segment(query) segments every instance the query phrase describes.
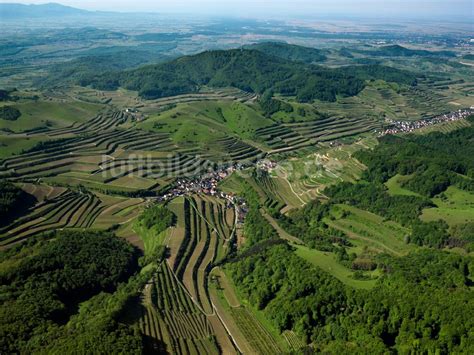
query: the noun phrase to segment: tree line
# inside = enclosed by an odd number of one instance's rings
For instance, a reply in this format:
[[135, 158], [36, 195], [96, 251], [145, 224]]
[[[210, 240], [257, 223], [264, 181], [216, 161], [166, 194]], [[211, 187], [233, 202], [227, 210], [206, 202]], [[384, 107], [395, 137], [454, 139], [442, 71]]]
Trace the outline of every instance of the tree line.
[[389, 353], [393, 352], [438, 353], [470, 353], [474, 348], [470, 333], [474, 327], [474, 299], [471, 294], [474, 259], [434, 250], [422, 250], [400, 258], [383, 255], [379, 256], [377, 263], [383, 273], [372, 290], [355, 290], [297, 256], [289, 245], [280, 243], [260, 249], [258, 253], [248, 253], [226, 266], [239, 291], [250, 304], [263, 312], [279, 331], [293, 330], [313, 346], [315, 352], [336, 353]]
[[133, 70], [106, 73], [102, 75], [92, 75], [87, 79], [83, 80], [82, 85], [90, 85], [99, 89], [114, 90], [121, 87], [131, 90], [138, 91], [140, 96], [146, 99], [155, 99], [164, 97], [197, 92], [202, 86], [219, 87], [235, 87], [248, 92], [253, 92], [261, 95], [270, 89], [279, 94], [293, 96], [300, 102], [308, 102], [317, 99], [325, 101], [335, 101], [338, 95], [343, 97], [357, 95], [365, 86], [365, 80], [374, 79], [388, 80], [410, 85], [416, 84], [416, 76], [411, 73], [397, 69], [378, 65], [359, 66], [340, 68], [328, 68], [289, 60], [266, 54], [260, 50], [240, 49], [233, 50], [207, 51], [196, 55], [182, 57], [169, 62], [146, 66]]
[[[141, 339], [133, 329], [117, 322], [117, 314], [109, 313], [112, 309], [118, 312], [112, 297], [137, 270], [138, 262], [138, 255], [135, 249], [124, 240], [106, 232], [96, 232], [62, 231], [39, 236], [7, 250], [0, 252], [0, 262], [4, 265], [0, 270], [1, 295], [2, 301], [0, 308], [0, 348], [3, 353], [60, 352], [62, 348], [77, 352], [87, 352], [91, 349], [107, 349], [107, 352], [135, 351], [141, 348]], [[128, 296], [122, 294], [123, 300]]]

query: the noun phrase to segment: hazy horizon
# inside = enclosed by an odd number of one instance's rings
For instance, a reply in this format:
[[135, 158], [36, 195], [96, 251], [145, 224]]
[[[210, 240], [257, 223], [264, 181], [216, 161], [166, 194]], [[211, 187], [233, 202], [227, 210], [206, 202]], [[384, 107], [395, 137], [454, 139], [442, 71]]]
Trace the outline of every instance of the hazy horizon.
[[284, 0], [258, 0], [254, 1], [246, 0], [230, 0], [225, 2], [214, 0], [176, 0], [172, 3], [166, 1], [152, 2], [141, 0], [130, 1], [124, 0], [106, 0], [99, 2], [92, 0], [65, 0], [59, 1], [25, 0], [14, 1], [10, 0], [0, 0], [0, 3], [31, 4], [37, 4], [56, 3], [81, 9], [96, 11], [141, 12], [172, 13], [212, 15], [229, 15], [255, 17], [286, 17], [290, 16], [297, 17], [341, 16], [393, 18], [404, 18], [408, 19], [417, 18], [473, 18], [473, 4], [471, 0], [419, 0], [415, 1], [405, 0], [386, 0], [382, 2], [377, 0], [363, 0], [359, 1], [339, 0], [318, 0], [314, 1], [308, 0], [296, 0], [289, 4]]

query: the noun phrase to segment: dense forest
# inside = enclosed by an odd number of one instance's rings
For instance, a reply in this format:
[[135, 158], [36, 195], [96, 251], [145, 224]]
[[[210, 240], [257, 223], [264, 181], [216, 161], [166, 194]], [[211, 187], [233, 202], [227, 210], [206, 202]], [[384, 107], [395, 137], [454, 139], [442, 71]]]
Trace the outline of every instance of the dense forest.
[[4, 180], [0, 180], [0, 227], [7, 225], [16, 217], [17, 217], [27, 210], [31, 206], [35, 203], [35, 199], [33, 196], [28, 194], [13, 184]]
[[[124, 352], [140, 349], [141, 339], [131, 328], [117, 323], [110, 311], [117, 312], [115, 302], [123, 302], [127, 296], [123, 284], [120, 292], [116, 292], [118, 286], [127, 281], [137, 268], [137, 254], [134, 248], [125, 241], [105, 232], [85, 232], [65, 231], [37, 237], [0, 253], [1, 273], [0, 337], [0, 348], [2, 353], [30, 353], [48, 349], [46, 352], [65, 353], [72, 351], [82, 353], [87, 352], [91, 349]], [[104, 308], [104, 302], [108, 300], [108, 308]], [[81, 302], [81, 308], [78, 314], [78, 306]]]
[[471, 292], [474, 263], [472, 259], [443, 252], [424, 250], [399, 258], [380, 255], [377, 266], [384, 272], [373, 290], [354, 290], [295, 255], [287, 244], [281, 244], [261, 249], [258, 253], [247, 254], [227, 267], [235, 283], [246, 299], [257, 308], [262, 310], [279, 330], [291, 329], [316, 345], [315, 350], [330, 353], [388, 353], [392, 352], [441, 353], [472, 353], [474, 346], [470, 333], [474, 326], [473, 310], [474, 302]]
[[298, 236], [306, 245], [312, 248], [328, 251], [333, 251], [337, 250], [334, 244], [345, 245], [351, 245], [344, 233], [326, 226], [328, 225], [322, 219], [329, 216], [330, 210], [332, 203], [323, 203], [317, 200], [313, 200], [302, 208], [290, 211], [288, 215], [281, 214], [277, 217], [280, 225], [292, 235]]
[[140, 216], [138, 221], [147, 229], [154, 229], [157, 234], [158, 234], [167, 229], [167, 228], [175, 223], [176, 217], [172, 212], [165, 207], [161, 205], [153, 205], [145, 210]]
[[305, 47], [297, 45], [293, 45], [281, 42], [264, 42], [251, 45], [244, 46], [245, 49], [257, 50], [269, 55], [275, 56], [284, 59], [294, 61], [298, 61], [306, 63], [322, 62], [327, 59], [324, 54], [323, 50], [315, 48]]
[[134, 50], [132, 57], [129, 51], [125, 50], [108, 53], [105, 49], [95, 55], [90, 55], [78, 58], [68, 62], [56, 65], [53, 71], [51, 71], [47, 77], [37, 79], [37, 84], [45, 88], [58, 86], [71, 85], [79, 85], [86, 86], [90, 82], [90, 78], [102, 73], [114, 72], [136, 67], [151, 63], [158, 63], [164, 61], [167, 57], [162, 54], [147, 50]]
[[410, 85], [416, 84], [416, 78], [413, 74], [393, 68], [373, 65], [333, 69], [286, 60], [265, 54], [257, 50], [238, 49], [223, 51], [208, 51], [192, 56], [182, 57], [166, 63], [142, 67], [136, 70], [92, 76], [81, 83], [101, 89], [116, 89], [120, 87], [136, 91], [145, 99], [153, 99], [181, 94], [197, 92], [202, 86], [221, 87], [235, 87], [245, 91], [262, 94], [271, 89], [275, 93], [284, 95], [295, 96], [297, 101], [308, 102], [317, 99], [327, 101], [335, 101], [337, 96], [343, 97], [357, 95], [365, 86], [365, 80], [374, 79], [382, 79]]
[[[426, 135], [411, 135], [403, 137], [391, 136], [386, 136], [379, 140], [379, 145], [372, 151], [361, 151], [356, 154], [357, 158], [366, 165], [367, 169], [363, 177], [367, 181], [383, 183], [396, 174], [412, 176], [404, 183], [407, 188], [424, 196], [431, 197], [445, 191], [448, 186], [455, 184], [462, 188], [467, 188], [474, 177], [474, 147], [472, 143], [474, 136], [474, 127], [472, 126], [445, 134], [439, 133], [433, 133]], [[467, 118], [474, 124], [474, 115]]]
[[12, 106], [4, 106], [0, 107], [0, 119], [6, 120], [13, 121], [17, 120], [21, 115], [21, 112], [16, 108]]

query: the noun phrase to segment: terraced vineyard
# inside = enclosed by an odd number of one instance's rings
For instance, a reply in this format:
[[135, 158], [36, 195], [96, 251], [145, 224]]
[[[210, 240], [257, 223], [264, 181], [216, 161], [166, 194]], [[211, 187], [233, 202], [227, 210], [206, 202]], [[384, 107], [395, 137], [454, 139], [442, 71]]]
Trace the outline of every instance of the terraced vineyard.
[[245, 92], [238, 89], [232, 88], [209, 89], [202, 89], [200, 93], [180, 95], [174, 96], [153, 100], [147, 100], [146, 104], [155, 107], [160, 107], [178, 104], [183, 103], [207, 101], [229, 100], [231, 101], [248, 102], [257, 99], [255, 94]]
[[306, 347], [306, 345], [293, 331], [289, 331], [287, 330], [282, 333], [284, 338], [286, 340], [293, 351], [297, 351], [305, 347]]
[[[34, 182], [41, 178], [49, 183], [75, 186], [80, 185], [99, 191], [126, 191], [147, 190], [152, 191], [170, 183], [177, 176], [188, 174], [195, 175], [201, 172], [205, 161], [194, 156], [173, 152], [177, 149], [166, 134], [149, 132], [135, 129], [125, 129], [118, 127], [131, 119], [129, 115], [117, 111], [100, 115], [81, 125], [44, 132], [26, 133], [30, 135], [40, 135], [51, 139], [22, 154], [7, 158], [0, 162], [0, 177], [17, 182]], [[24, 139], [24, 134], [18, 137], [18, 139]]]
[[237, 307], [231, 309], [230, 313], [235, 320], [239, 328], [247, 339], [252, 339], [250, 345], [260, 354], [279, 354], [282, 350], [275, 341], [268, 333], [266, 329], [256, 320], [254, 315], [244, 307]]
[[225, 255], [232, 234], [234, 217], [232, 209], [227, 210], [225, 204], [213, 198], [194, 196], [185, 199], [183, 206], [184, 210], [184, 235], [177, 249], [172, 267], [178, 278], [185, 286], [192, 298], [206, 314], [213, 314], [213, 309], [207, 289], [207, 276], [214, 262]]
[[[227, 160], [237, 162], [245, 162], [257, 160], [265, 155], [263, 151], [256, 147], [237, 138], [233, 137], [227, 137], [218, 140], [210, 145], [211, 150], [215, 150], [224, 153], [219, 155], [221, 160]], [[208, 158], [213, 158], [213, 155], [209, 155]]]
[[416, 130], [416, 134], [427, 134], [433, 132], [449, 133], [450, 132], [459, 129], [467, 127], [469, 127], [470, 123], [465, 120], [458, 120], [456, 121], [448, 122], [430, 126], [425, 127], [417, 131]]
[[58, 196], [50, 200], [44, 200], [36, 205], [25, 215], [4, 228], [0, 229], [0, 245], [5, 246], [23, 240], [32, 235], [45, 231], [66, 228], [87, 228], [91, 227], [97, 217], [104, 208], [101, 204], [100, 200], [94, 195], [90, 193], [79, 193], [68, 190], [62, 193]]
[[[376, 138], [365, 138], [351, 144], [332, 147], [328, 144], [322, 144], [318, 153], [313, 153], [304, 157], [285, 160], [279, 168], [280, 170], [278, 175], [285, 178], [287, 184], [291, 186], [290, 191], [302, 200], [306, 202], [316, 198], [324, 198], [322, 192], [325, 187], [340, 181], [354, 181], [359, 178], [366, 167], [352, 156], [358, 150], [374, 147], [377, 143]], [[277, 190], [283, 191], [281, 187]]]
[[170, 256], [167, 262], [163, 262], [154, 277], [143, 292], [140, 325], [141, 331], [151, 339], [151, 346], [157, 349], [164, 345], [166, 352], [175, 354], [236, 353], [235, 347], [224, 325], [216, 313], [208, 291], [208, 275], [214, 263], [228, 252], [228, 244], [232, 237], [235, 220], [233, 208], [228, 208], [225, 202], [215, 198], [195, 195], [179, 199], [170, 204], [170, 209], [174, 211], [178, 218], [177, 225], [171, 232], [167, 242]]
[[26, 214], [0, 229], [0, 246], [2, 247], [17, 243], [39, 233], [54, 230], [66, 228], [91, 228], [98, 222], [105, 218], [112, 224], [121, 222], [130, 217], [126, 215], [122, 216], [116, 215], [125, 208], [130, 207], [137, 208], [143, 202], [138, 199], [125, 200], [116, 198], [99, 197], [91, 192], [76, 191], [63, 188], [54, 188], [44, 185], [24, 184], [24, 190], [34, 196], [38, 202], [28, 210]]
[[255, 134], [273, 149], [269, 153], [278, 153], [292, 151], [322, 142], [332, 141], [372, 131], [381, 127], [380, 122], [375, 120], [360, 118], [351, 118], [333, 116], [333, 117], [312, 121], [282, 124], [278, 124], [257, 130]]
[[186, 291], [176, 279], [166, 263], [162, 263], [158, 271], [151, 282], [146, 287], [142, 299], [142, 312], [140, 320], [140, 329], [149, 339], [148, 347], [157, 350], [165, 351], [174, 354], [219, 354], [219, 350], [211, 323], [193, 302]]
[[371, 119], [380, 120], [386, 118], [394, 120], [418, 120], [439, 115], [452, 109], [445, 96], [433, 89], [433, 83], [419, 78], [419, 85], [415, 87], [395, 87], [384, 82], [378, 81], [371, 83], [360, 93], [356, 97], [340, 98], [335, 103], [327, 102], [318, 102], [317, 106], [321, 111], [329, 113], [332, 116], [337, 116], [350, 117], [358, 119]]

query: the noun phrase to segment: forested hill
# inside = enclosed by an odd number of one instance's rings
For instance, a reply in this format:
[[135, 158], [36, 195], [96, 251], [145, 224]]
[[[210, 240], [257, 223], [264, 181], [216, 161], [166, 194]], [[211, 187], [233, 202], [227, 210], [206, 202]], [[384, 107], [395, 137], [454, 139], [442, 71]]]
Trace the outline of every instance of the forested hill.
[[455, 56], [454, 52], [448, 51], [431, 51], [425, 50], [411, 49], [398, 45], [390, 45], [381, 47], [374, 51], [363, 51], [366, 53], [377, 56], [385, 56], [389, 57], [393, 56], [404, 57], [412, 57], [416, 56], [421, 57], [453, 57]]
[[82, 85], [91, 85], [96, 88], [111, 90], [121, 87], [131, 90], [138, 91], [140, 96], [146, 99], [151, 99], [196, 92], [201, 86], [222, 87], [234, 87], [250, 92], [261, 94], [270, 89], [275, 93], [293, 96], [300, 102], [307, 102], [316, 99], [327, 101], [334, 101], [337, 96], [347, 97], [358, 94], [365, 86], [365, 80], [376, 79], [392, 81], [403, 84], [412, 85], [416, 84], [416, 78], [414, 74], [396, 69], [377, 65], [367, 66], [358, 66], [356, 72], [349, 67], [335, 69], [295, 62], [272, 56], [256, 50], [235, 49], [224, 51], [208, 51], [192, 56], [187, 56], [165, 63], [143, 67], [133, 70], [90, 77], [82, 80]]
[[244, 49], [256, 50], [260, 51], [266, 54], [293, 61], [299, 61], [307, 63], [320, 62], [325, 61], [326, 57], [320, 49], [301, 46], [295, 45], [279, 42], [264, 42], [246, 46], [245, 45]]

